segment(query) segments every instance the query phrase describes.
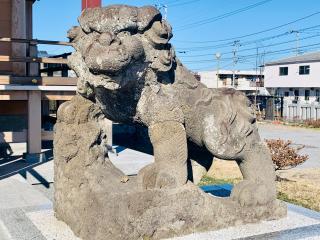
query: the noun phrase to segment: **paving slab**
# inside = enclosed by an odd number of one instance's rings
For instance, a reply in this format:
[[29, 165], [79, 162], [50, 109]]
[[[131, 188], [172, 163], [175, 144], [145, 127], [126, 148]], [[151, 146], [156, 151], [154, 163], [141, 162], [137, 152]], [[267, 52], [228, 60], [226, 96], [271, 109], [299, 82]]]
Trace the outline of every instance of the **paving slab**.
[[38, 191], [36, 190], [28, 183], [21, 178], [13, 177], [15, 178], [10, 178], [4, 179], [0, 181], [0, 209], [20, 208], [30, 206], [34, 206], [46, 204], [51, 204], [51, 201]]
[[1, 209], [0, 212], [0, 220], [3, 224], [2, 230], [0, 230], [0, 231], [4, 232], [4, 237], [11, 240], [46, 240], [46, 238], [42, 235], [40, 231], [26, 215], [26, 214], [23, 208], [12, 208], [8, 209]]
[[290, 204], [288, 204], [288, 213], [287, 217], [279, 220], [270, 221], [266, 221], [256, 224], [250, 224], [232, 227], [216, 231], [212, 231], [187, 235], [182, 237], [170, 238], [170, 240], [207, 240], [218, 239], [229, 240], [270, 239], [284, 240], [285, 239], [291, 240], [296, 239], [320, 239], [320, 213]]
[[[299, 207], [294, 205], [288, 204], [289, 211], [287, 217], [279, 220], [270, 221], [266, 221], [256, 224], [250, 224], [228, 228], [216, 231], [212, 231], [200, 233], [196, 233], [180, 237], [166, 239], [169, 240], [210, 240], [214, 239], [225, 240], [244, 240], [255, 239], [253, 240], [272, 239], [282, 240], [286, 239], [290, 240], [297, 239], [320, 239], [320, 214], [316, 212]], [[26, 215], [28, 218], [47, 240], [53, 240], [57, 239], [62, 240], [81, 240], [75, 236], [67, 225], [60, 221], [56, 220], [52, 209], [44, 209], [42, 210], [27, 212]]]
[[5, 240], [10, 240], [11, 238], [10, 234], [7, 228], [3, 222], [4, 221], [0, 220], [0, 239]]
[[113, 146], [117, 153], [117, 154], [113, 153], [109, 153], [109, 158], [114, 165], [127, 175], [136, 175], [140, 169], [149, 164], [153, 162], [154, 162], [154, 156], [149, 154], [144, 153], [120, 146]]
[[45, 238], [47, 240], [81, 240], [80, 238], [76, 237], [68, 226], [64, 222], [60, 221], [59, 221], [54, 217], [54, 213], [52, 209], [48, 209], [50, 210], [43, 210], [30, 212], [26, 214], [27, 216], [39, 230]]

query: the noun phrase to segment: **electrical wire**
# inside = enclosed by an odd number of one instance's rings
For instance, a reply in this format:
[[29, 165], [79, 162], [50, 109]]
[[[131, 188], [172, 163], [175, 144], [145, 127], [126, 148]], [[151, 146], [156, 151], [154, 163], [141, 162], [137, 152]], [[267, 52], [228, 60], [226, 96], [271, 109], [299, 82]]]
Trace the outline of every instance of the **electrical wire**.
[[[216, 40], [206, 41], [199, 41], [196, 43], [207, 43], [222, 42], [234, 40], [238, 40], [239, 39], [248, 37], [258, 35], [262, 33], [268, 32], [284, 27], [292, 24], [312, 17], [316, 15], [320, 14], [320, 11], [318, 11], [303, 17], [297, 19], [280, 25], [270, 28], [266, 29], [256, 32], [239, 36]], [[189, 43], [191, 43], [190, 41]], [[193, 43], [195, 43], [194, 41]]]
[[176, 7], [189, 4], [200, 1], [201, 0], [189, 0], [191, 1], [181, 2], [183, 3], [178, 3], [170, 5], [169, 3], [168, 7], [172, 8], [170, 7]]
[[[296, 47], [293, 47], [289, 48], [272, 51], [268, 51], [262, 54], [265, 55], [269, 55], [275, 53], [282, 53], [291, 52], [291, 51], [296, 49]], [[212, 59], [206, 59], [204, 60], [188, 61], [183, 61], [183, 63], [188, 63], [195, 64], [199, 63], [212, 62]], [[236, 58], [240, 59], [249, 59], [258, 55], [254, 54], [247, 54], [249, 55], [243, 55]], [[313, 46], [319, 46], [320, 44], [320, 43], [313, 43], [315, 44], [310, 44], [298, 47], [301, 49]], [[229, 58], [221, 58], [220, 61], [224, 61], [233, 60], [233, 58], [231, 57]]]
[[[295, 42], [298, 40], [294, 39], [296, 40], [292, 40], [281, 42], [277, 42], [272, 44], [266, 45], [263, 46], [263, 48], [271, 47], [285, 44]], [[186, 58], [194, 58], [208, 56], [213, 56], [213, 54], [201, 54], [197, 55], [179, 55], [179, 57]], [[320, 32], [319, 34], [314, 35], [298, 39], [300, 41], [313, 38], [318, 37], [320, 36]], [[251, 48], [241, 49], [236, 52], [243, 52], [257, 49], [257, 47], [253, 47]], [[233, 52], [234, 51], [230, 51], [228, 52], [222, 52], [220, 53], [221, 55], [232, 54]]]
[[192, 23], [186, 24], [176, 28], [178, 32], [179, 31], [180, 31], [192, 28], [197, 27], [210, 23], [226, 18], [251, 9], [255, 8], [259, 6], [267, 3], [272, 1], [274, 0], [265, 0], [239, 9], [217, 16], [197, 21]]
[[[235, 43], [233, 42], [229, 42], [229, 43], [213, 45], [202, 46], [186, 48], [177, 48], [177, 52], [189, 52], [204, 51], [208, 51], [208, 49], [211, 49], [224, 48], [232, 46]], [[292, 31], [286, 31], [286, 32], [279, 34], [266, 37], [258, 39], [241, 42], [240, 45], [243, 46], [260, 43], [266, 41], [279, 38], [282, 37], [287, 36], [292, 34]], [[295, 31], [299, 32], [303, 32], [303, 33], [307, 30], [308, 30], [320, 27], [320, 25], [315, 25], [310, 27], [298, 29]]]

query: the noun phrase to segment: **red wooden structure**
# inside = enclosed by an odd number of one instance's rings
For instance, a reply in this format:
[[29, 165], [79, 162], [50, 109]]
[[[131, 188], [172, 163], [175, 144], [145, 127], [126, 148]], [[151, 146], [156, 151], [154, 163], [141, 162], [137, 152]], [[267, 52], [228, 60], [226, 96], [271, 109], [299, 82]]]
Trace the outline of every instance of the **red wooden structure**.
[[82, 10], [88, 8], [101, 7], [101, 0], [82, 0]]

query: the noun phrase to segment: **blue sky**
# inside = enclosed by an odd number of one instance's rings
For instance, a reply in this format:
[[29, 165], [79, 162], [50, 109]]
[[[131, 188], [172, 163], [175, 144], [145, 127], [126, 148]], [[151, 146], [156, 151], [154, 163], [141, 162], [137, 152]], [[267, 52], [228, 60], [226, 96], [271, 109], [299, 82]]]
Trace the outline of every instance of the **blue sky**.
[[[226, 69], [233, 69], [233, 50], [238, 49], [236, 56], [236, 64], [235, 68], [241, 70], [254, 69], [257, 63], [259, 64], [284, 57], [295, 55], [297, 45], [300, 52], [316, 51], [320, 49], [320, 0], [314, 0], [182, 0], [132, 0], [114, 1], [102, 0], [104, 6], [111, 4], [126, 4], [139, 6], [160, 4], [167, 5], [167, 17], [173, 28], [174, 37], [171, 41], [175, 47], [177, 54], [183, 63], [194, 71], [211, 70], [216, 69], [217, 63], [215, 56], [217, 52], [221, 53], [220, 67]], [[72, 26], [77, 24], [77, 18], [81, 11], [81, 0], [41, 0], [34, 3], [34, 38], [48, 40], [66, 40], [66, 32]], [[57, 46], [40, 45], [39, 50], [46, 50], [53, 55], [73, 50], [69, 48]], [[234, 41], [238, 41], [236, 47]], [[262, 33], [254, 34], [263, 31]], [[251, 36], [243, 37], [252, 34]]]

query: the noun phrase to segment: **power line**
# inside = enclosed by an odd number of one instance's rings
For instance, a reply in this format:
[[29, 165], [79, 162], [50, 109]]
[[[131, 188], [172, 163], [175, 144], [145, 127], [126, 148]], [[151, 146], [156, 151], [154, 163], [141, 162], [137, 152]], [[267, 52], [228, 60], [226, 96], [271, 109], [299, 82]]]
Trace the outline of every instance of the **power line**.
[[[263, 54], [265, 55], [269, 55], [275, 53], [282, 53], [294, 50], [296, 49], [296, 47], [293, 47], [289, 48], [272, 51], [268, 51]], [[212, 62], [212, 59], [206, 59], [206, 60], [188, 61], [183, 61], [183, 63], [190, 63], [194, 64], [208, 62]], [[250, 54], [246, 55], [238, 56], [239, 61], [240, 60], [247, 59], [253, 58], [251, 57], [256, 57], [256, 54]], [[299, 47], [301, 48], [305, 48], [313, 46], [317, 46], [320, 45], [320, 43], [313, 43], [315, 44], [310, 44], [302, 46]], [[227, 58], [221, 58], [221, 61], [225, 61], [230, 60], [228, 61], [233, 61], [234, 57], [231, 57]]]
[[210, 23], [220, 20], [227, 17], [232, 16], [237, 14], [251, 9], [267, 3], [273, 0], [266, 0], [259, 2], [242, 8], [226, 13], [218, 16], [205, 19], [191, 23], [183, 25], [179, 27], [177, 27], [177, 31], [179, 31], [192, 28], [197, 27]]
[[[186, 53], [190, 51], [192, 52], [199, 51], [206, 51], [209, 49], [214, 48], [212, 49], [220, 48], [224, 48], [232, 46], [233, 42], [229, 42], [229, 43], [220, 44], [208, 46], [202, 46], [187, 48], [177, 48], [177, 53], [182, 52], [182, 51]], [[279, 34], [266, 37], [258, 39], [241, 42], [241, 46], [244, 46], [266, 41], [290, 35], [291, 33], [290, 31], [286, 31], [286, 32]], [[320, 27], [320, 25], [315, 25], [310, 27], [298, 29], [295, 31], [304, 32], [307, 30], [308, 30]]]
[[[316, 15], [320, 14], [320, 11], [318, 11], [311, 14], [300, 18], [289, 22], [284, 24], [283, 24], [270, 28], [256, 32], [239, 36], [238, 37], [234, 37], [222, 39], [209, 41], [205, 41], [197, 42], [198, 43], [207, 43], [212, 42], [210, 43], [217, 42], [223, 42], [228, 41], [235, 40], [248, 37], [250, 36], [254, 36], [259, 34], [271, 31], [287, 26], [300, 21], [310, 18]], [[193, 43], [195, 43], [194, 41]]]
[[[291, 40], [282, 42], [272, 43], [274, 44], [264, 45], [263, 48], [265, 48], [275, 46], [281, 45], [289, 43], [296, 42], [296, 38], [295, 40]], [[189, 58], [194, 58], [208, 56], [212, 56], [212, 54], [200, 54], [198, 55], [189, 55], [183, 56], [185, 55], [181, 55], [178, 57]], [[299, 41], [309, 39], [313, 38], [318, 37], [320, 36], [320, 32], [319, 34], [314, 35], [298, 39], [301, 40]], [[242, 49], [238, 50], [238, 52], [243, 52], [253, 50], [257, 48], [255, 47], [250, 48]], [[234, 52], [232, 51], [228, 51], [230, 52], [221, 52], [222, 55], [230, 54]]]
[[182, 1], [180, 0], [174, 0], [170, 1], [167, 1], [162, 4], [164, 4], [168, 5], [178, 2]]
[[[201, 63], [193, 62], [195, 63], [187, 63], [188, 66], [194, 71], [201, 70], [205, 70], [213, 66], [207, 62]], [[253, 66], [252, 68], [248, 69], [243, 69], [243, 68], [240, 70], [252, 70], [256, 69], [254, 67], [255, 63], [254, 63], [248, 59], [245, 59], [241, 60], [240, 58], [239, 63], [244, 64], [248, 64]], [[282, 55], [288, 53], [292, 53], [292, 50], [289, 51], [276, 53], [269, 54], [268, 56]], [[314, 47], [310, 48], [306, 48], [304, 51], [304, 52], [313, 51], [316, 49], [319, 49], [319, 47]], [[194, 68], [191, 66], [189, 66], [194, 64], [196, 64], [200, 65], [207, 64], [204, 66], [199, 68]], [[221, 67], [221, 69], [223, 69], [228, 66], [230, 66], [234, 63], [230, 62], [224, 66]], [[274, 58], [268, 60], [269, 62], [275, 60]], [[185, 62], [182, 62], [182, 63], [186, 65]]]
[[188, 1], [180, 3], [172, 4], [173, 5], [168, 4], [168, 7], [176, 7], [189, 4], [200, 1], [201, 0], [191, 0], [189, 1]]

